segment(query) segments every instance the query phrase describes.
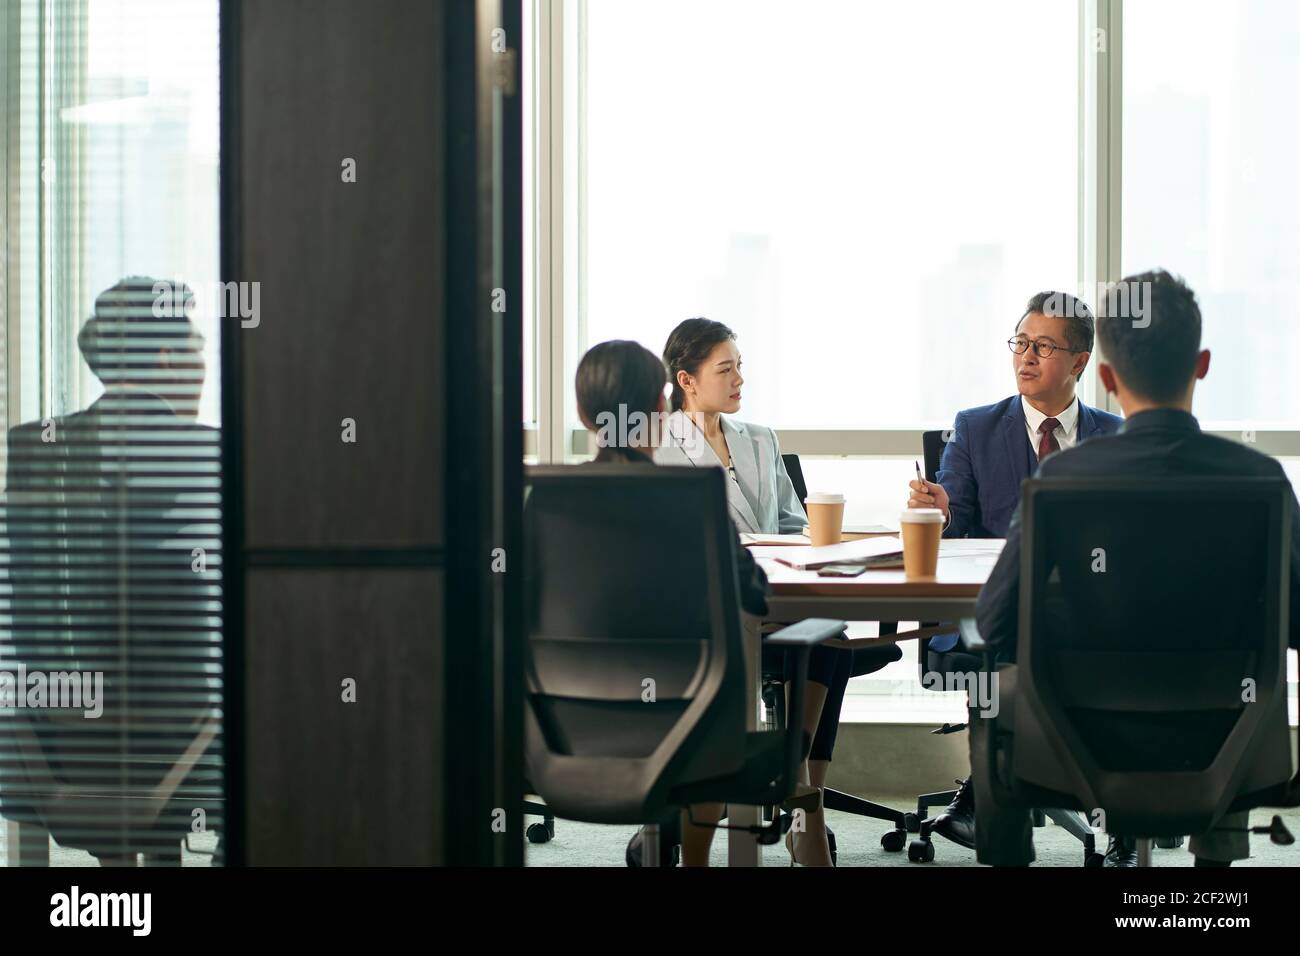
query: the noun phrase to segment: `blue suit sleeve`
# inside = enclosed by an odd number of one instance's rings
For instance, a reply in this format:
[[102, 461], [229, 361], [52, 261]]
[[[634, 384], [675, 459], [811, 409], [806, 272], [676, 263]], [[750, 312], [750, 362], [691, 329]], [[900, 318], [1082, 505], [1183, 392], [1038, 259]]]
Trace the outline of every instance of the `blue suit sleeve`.
[[975, 479], [970, 452], [969, 424], [965, 413], [959, 413], [956, 417], [952, 439], [946, 443], [937, 474], [938, 483], [943, 487], [949, 498], [951, 522], [945, 532], [945, 537], [966, 537], [976, 528], [978, 505], [978, 487]]

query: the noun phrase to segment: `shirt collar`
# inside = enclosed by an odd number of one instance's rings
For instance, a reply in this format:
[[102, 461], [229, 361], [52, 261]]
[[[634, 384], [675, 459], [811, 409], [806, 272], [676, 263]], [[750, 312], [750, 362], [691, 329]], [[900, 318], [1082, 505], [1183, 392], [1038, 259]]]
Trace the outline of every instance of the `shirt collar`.
[[[1075, 434], [1079, 412], [1079, 403], [1077, 395], [1063, 412], [1055, 416], [1061, 428], [1067, 436]], [[1024, 414], [1027, 423], [1033, 434], [1039, 434], [1039, 428], [1047, 416], [1033, 407], [1022, 394], [1021, 401]]]
[[1152, 408], [1126, 417], [1120, 428], [1120, 432], [1130, 432], [1147, 428], [1168, 428], [1195, 431], [1200, 431], [1199, 421], [1189, 412], [1175, 408]]

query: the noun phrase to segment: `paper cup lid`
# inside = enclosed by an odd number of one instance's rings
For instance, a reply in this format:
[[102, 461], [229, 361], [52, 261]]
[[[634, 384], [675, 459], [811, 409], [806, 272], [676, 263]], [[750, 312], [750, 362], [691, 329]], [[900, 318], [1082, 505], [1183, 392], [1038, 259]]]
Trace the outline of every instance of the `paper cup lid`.
[[828, 493], [822, 493], [809, 493], [805, 499], [805, 504], [841, 504], [845, 502], [845, 498], [842, 494]]
[[900, 514], [900, 522], [913, 523], [942, 523], [944, 519], [941, 509], [925, 508], [919, 509], [907, 509]]

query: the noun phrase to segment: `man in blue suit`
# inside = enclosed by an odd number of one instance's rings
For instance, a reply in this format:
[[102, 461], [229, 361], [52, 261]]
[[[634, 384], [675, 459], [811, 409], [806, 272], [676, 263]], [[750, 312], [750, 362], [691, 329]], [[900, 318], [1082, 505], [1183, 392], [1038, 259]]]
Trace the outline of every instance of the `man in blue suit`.
[[[1019, 500], [1022, 482], [1033, 475], [1042, 459], [1059, 450], [1074, 447], [1092, 437], [1116, 433], [1122, 421], [1118, 416], [1084, 405], [1077, 396], [1077, 385], [1092, 354], [1095, 330], [1093, 315], [1085, 303], [1066, 292], [1040, 292], [1030, 299], [1008, 342], [1018, 394], [991, 405], [958, 412], [951, 439], [946, 443], [935, 483], [912, 480], [908, 507], [941, 508], [945, 517], [944, 537], [1004, 538]], [[932, 830], [963, 846], [975, 847], [974, 791], [970, 779], [964, 780], [953, 801], [934, 821]], [[946, 653], [957, 644], [957, 634], [934, 637], [929, 644], [930, 654]]]

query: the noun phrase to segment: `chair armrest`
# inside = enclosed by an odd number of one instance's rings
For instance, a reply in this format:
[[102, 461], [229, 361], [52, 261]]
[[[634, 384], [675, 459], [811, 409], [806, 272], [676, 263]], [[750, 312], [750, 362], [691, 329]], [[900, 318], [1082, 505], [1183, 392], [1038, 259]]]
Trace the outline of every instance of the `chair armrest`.
[[810, 647], [830, 639], [842, 636], [846, 631], [846, 622], [837, 620], [809, 618], [775, 632], [764, 638], [764, 643], [771, 645], [802, 646]]
[[960, 644], [964, 650], [972, 654], [979, 655], [987, 654], [990, 648], [979, 633], [976, 622], [973, 618], [962, 618], [959, 623]]
[[908, 631], [882, 634], [876, 637], [849, 638], [845, 637], [833, 638], [825, 642], [828, 646], [845, 648], [854, 650], [862, 648], [881, 648], [895, 646], [905, 641], [915, 640], [923, 646], [927, 639], [939, 635], [953, 633], [954, 627], [952, 623], [920, 627]]

